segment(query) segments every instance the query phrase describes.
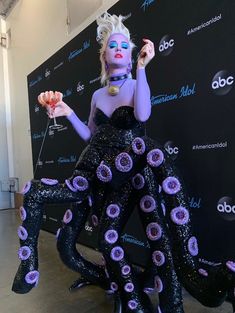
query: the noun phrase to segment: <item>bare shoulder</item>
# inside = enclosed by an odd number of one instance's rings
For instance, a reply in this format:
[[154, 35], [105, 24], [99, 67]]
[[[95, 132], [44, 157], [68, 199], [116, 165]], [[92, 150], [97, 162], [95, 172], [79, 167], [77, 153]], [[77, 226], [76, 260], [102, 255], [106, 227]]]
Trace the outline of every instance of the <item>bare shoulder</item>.
[[103, 88], [100, 88], [94, 91], [93, 95], [92, 96], [92, 101], [93, 105], [97, 103], [97, 98], [98, 100], [103, 93], [105, 88], [106, 87], [101, 87]]
[[93, 96], [96, 97], [103, 93], [106, 87], [102, 87], [98, 89], [93, 93]]

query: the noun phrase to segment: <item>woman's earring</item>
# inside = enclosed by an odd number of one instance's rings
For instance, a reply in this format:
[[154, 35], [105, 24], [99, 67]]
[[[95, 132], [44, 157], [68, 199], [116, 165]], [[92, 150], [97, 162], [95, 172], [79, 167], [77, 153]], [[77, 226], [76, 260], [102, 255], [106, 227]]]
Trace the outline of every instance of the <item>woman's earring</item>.
[[109, 70], [109, 66], [107, 62], [105, 62], [105, 71], [108, 72]]
[[131, 72], [132, 68], [132, 62], [130, 62], [127, 67], [127, 73], [129, 74]]

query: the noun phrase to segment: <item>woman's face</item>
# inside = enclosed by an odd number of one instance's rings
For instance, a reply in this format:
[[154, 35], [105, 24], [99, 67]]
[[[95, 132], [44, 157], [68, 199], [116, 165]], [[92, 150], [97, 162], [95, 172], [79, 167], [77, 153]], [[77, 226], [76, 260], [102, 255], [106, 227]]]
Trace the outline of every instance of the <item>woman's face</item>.
[[124, 35], [117, 33], [116, 34], [112, 34], [109, 38], [105, 51], [104, 58], [106, 63], [108, 64], [109, 68], [122, 68], [124, 69], [128, 67], [128, 65], [131, 61], [131, 52], [130, 45], [128, 40]]

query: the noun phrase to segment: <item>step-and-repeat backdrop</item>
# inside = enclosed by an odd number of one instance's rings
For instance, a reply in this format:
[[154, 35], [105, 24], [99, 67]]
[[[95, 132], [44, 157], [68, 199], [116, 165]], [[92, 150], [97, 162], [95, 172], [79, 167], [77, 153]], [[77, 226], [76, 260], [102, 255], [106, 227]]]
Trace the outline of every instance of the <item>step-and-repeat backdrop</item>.
[[[234, 129], [235, 111], [235, 89], [234, 85], [235, 65], [235, 2], [231, 0], [191, 0], [177, 1], [139, 0], [131, 1], [121, 0], [111, 8], [109, 12], [128, 16], [126, 23], [138, 48], [133, 53], [134, 69], [137, 56], [142, 44], [142, 38], [149, 38], [154, 42], [156, 49], [156, 57], [146, 68], [151, 91], [152, 115], [147, 124], [148, 134], [153, 138], [161, 142], [180, 168], [187, 186], [195, 231], [199, 239], [201, 262], [212, 265], [225, 259], [235, 257], [234, 237], [235, 233], [235, 186], [234, 182], [235, 172], [234, 162], [235, 148], [235, 133]], [[32, 149], [35, 178], [39, 179], [43, 177], [58, 178], [62, 181], [70, 176], [81, 152], [85, 145], [65, 118], [58, 118], [47, 127], [47, 116], [45, 111], [37, 102], [37, 95], [46, 90], [57, 90], [63, 93], [64, 99], [85, 123], [88, 118], [92, 93], [100, 87], [100, 66], [98, 52], [99, 46], [96, 40], [96, 23], [94, 22], [28, 76], [29, 105], [31, 125]], [[144, 264], [149, 253], [149, 248], [137, 213], [135, 210], [122, 235], [123, 243], [127, 246], [133, 263]], [[54, 233], [60, 225], [64, 212], [70, 205], [46, 206], [43, 228]], [[88, 219], [79, 241], [89, 246], [97, 248], [96, 232]], [[51, 126], [55, 123], [61, 126], [56, 129]]]

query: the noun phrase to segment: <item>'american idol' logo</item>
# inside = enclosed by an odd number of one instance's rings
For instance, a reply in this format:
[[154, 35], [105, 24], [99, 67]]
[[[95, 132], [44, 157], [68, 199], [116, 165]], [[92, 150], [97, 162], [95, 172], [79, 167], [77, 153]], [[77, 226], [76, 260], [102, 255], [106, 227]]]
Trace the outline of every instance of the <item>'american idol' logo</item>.
[[154, 4], [152, 3], [156, 1], [154, 0], [144, 0], [143, 5], [142, 3], [141, 7], [145, 12], [147, 8], [152, 4]]
[[151, 98], [151, 102], [153, 106], [154, 105], [160, 104], [166, 102], [173, 101], [182, 98], [191, 96], [195, 94], [196, 94], [196, 86], [195, 82], [192, 86], [186, 85], [181, 87], [179, 91], [179, 93], [171, 94], [161, 94], [156, 96], [152, 96]]
[[140, 246], [150, 248], [149, 244], [147, 243], [149, 242], [144, 243], [143, 241], [139, 241], [138, 239], [131, 235], [125, 233], [125, 235], [124, 233], [121, 237], [123, 241], [123, 242], [127, 242]]
[[90, 40], [86, 41], [84, 41], [82, 47], [71, 52], [70, 53], [68, 57], [69, 62], [74, 58], [79, 55], [84, 51], [89, 48], [91, 44], [90, 45]]
[[62, 156], [58, 158], [57, 163], [58, 161], [58, 164], [70, 163], [74, 163], [78, 160], [77, 159], [75, 155], [70, 155], [72, 156], [66, 157]]
[[90, 84], [92, 84], [100, 81], [101, 77], [102, 76], [99, 76], [89, 81]]
[[29, 85], [30, 89], [32, 87], [42, 80], [42, 76], [39, 75], [35, 80], [30, 81]]
[[216, 266], [221, 265], [221, 262], [217, 262], [209, 261], [203, 258], [199, 258], [199, 262], [205, 264], [209, 265], [210, 266]]
[[44, 131], [39, 132], [41, 133], [36, 133], [32, 134], [32, 140], [36, 140], [40, 139], [44, 137], [45, 133]]
[[201, 203], [202, 199], [200, 198], [192, 197], [190, 198], [189, 199], [189, 204], [190, 208], [195, 209], [195, 208], [197, 209], [201, 208]]

